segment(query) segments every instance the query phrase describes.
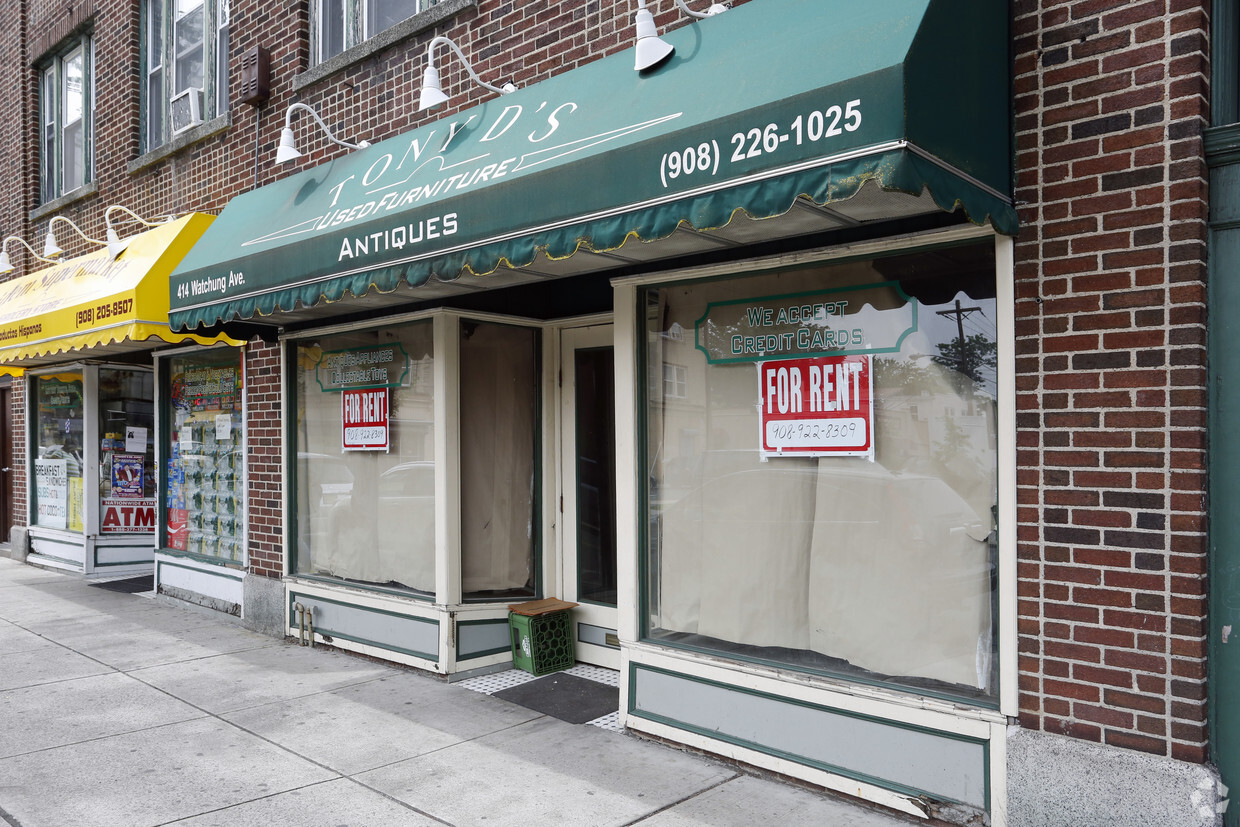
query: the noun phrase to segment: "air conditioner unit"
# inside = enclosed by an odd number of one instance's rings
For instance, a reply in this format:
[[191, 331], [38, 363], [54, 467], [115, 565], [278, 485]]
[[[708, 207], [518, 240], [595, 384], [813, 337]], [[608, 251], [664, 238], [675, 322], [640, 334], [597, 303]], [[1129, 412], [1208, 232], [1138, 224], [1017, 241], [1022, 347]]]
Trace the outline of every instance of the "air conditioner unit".
[[177, 135], [197, 125], [202, 122], [201, 111], [202, 90], [195, 87], [190, 87], [178, 93], [171, 98], [170, 105], [170, 118], [172, 135]]

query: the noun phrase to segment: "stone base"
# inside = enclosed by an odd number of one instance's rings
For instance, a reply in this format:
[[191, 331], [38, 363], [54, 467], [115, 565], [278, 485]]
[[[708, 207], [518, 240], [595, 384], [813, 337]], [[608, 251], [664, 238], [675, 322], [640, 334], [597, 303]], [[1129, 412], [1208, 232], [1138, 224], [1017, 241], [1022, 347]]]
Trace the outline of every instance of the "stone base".
[[27, 528], [23, 526], [11, 528], [11, 534], [7, 545], [0, 545], [0, 555], [14, 559], [25, 563], [29, 553], [29, 540]]
[[285, 589], [282, 580], [250, 574], [246, 574], [243, 583], [243, 597], [242, 620], [245, 627], [263, 634], [283, 638], [286, 633]]
[[1065, 825], [1124, 825], [1128, 827], [1216, 827], [1223, 822], [1217, 811], [1221, 799], [1218, 775], [1210, 766], [1193, 764], [1062, 736], [1011, 727], [1007, 741], [1008, 759], [1008, 827], [1061, 827]]

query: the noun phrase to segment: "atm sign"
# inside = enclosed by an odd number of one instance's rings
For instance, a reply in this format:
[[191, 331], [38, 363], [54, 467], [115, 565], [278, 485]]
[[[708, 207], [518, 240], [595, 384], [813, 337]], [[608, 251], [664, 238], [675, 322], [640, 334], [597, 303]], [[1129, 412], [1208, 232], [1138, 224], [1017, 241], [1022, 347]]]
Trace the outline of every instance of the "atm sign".
[[156, 500], [152, 498], [137, 499], [133, 498], [103, 498], [101, 502], [101, 533], [155, 533], [155, 508]]

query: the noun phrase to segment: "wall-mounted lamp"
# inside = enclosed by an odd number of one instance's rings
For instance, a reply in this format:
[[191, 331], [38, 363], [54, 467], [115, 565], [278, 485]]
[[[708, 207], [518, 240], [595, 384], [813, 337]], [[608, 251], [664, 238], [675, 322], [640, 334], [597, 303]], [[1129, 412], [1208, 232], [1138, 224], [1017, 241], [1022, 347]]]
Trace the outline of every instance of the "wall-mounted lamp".
[[652, 68], [670, 57], [674, 50], [673, 46], [659, 38], [653, 15], [646, 6], [646, 0], [638, 0], [638, 9], [635, 16], [636, 39], [635, 50], [635, 69], [640, 72]]
[[59, 221], [67, 224], [85, 240], [95, 244], [104, 245], [109, 242], [88, 237], [72, 220], [58, 215], [49, 220], [48, 231], [45, 238], [44, 257], [50, 259], [58, 259], [63, 253], [54, 236], [53, 227], [55, 222]]
[[705, 12], [696, 12], [689, 8], [684, 0], [675, 0], [676, 4], [681, 8], [683, 12], [692, 17], [700, 19], [708, 18], [723, 13], [731, 8], [723, 3], [713, 2]]
[[[636, 39], [635, 50], [635, 68], [638, 72], [653, 68], [671, 56], [674, 50], [673, 46], [659, 38], [653, 15], [647, 7], [646, 0], [638, 0], [638, 9], [635, 16]], [[729, 10], [730, 6], [717, 2], [712, 2], [706, 12], [696, 12], [689, 8], [685, 0], [675, 0], [677, 6], [686, 14], [694, 18], [703, 19], [715, 16]]]
[[111, 260], [115, 260], [127, 247], [131, 239], [121, 239], [113, 225], [112, 214], [116, 211], [121, 211], [143, 225], [153, 227], [173, 220], [175, 216], [168, 216], [162, 221], [147, 221], [128, 208], [121, 205], [112, 205], [105, 210], [105, 222], [107, 230], [107, 239], [108, 253]]
[[55, 259], [41, 256], [27, 243], [18, 236], [7, 236], [0, 245], [0, 276], [13, 272], [15, 269], [7, 252], [10, 242], [16, 241], [28, 250], [35, 259], [53, 264], [58, 263]]
[[294, 111], [300, 109], [310, 114], [331, 141], [349, 149], [359, 149], [369, 147], [371, 142], [362, 140], [355, 144], [336, 138], [319, 115], [308, 105], [301, 103], [293, 103], [288, 108], [286, 112], [285, 126], [282, 130], [279, 146], [276, 155], [276, 163], [283, 164], [300, 157], [302, 153], [296, 149], [291, 124], [292, 115]]
[[498, 87], [483, 81], [470, 64], [459, 47], [449, 38], [437, 35], [429, 44], [427, 50], [427, 65], [421, 90], [419, 104], [419, 111], [437, 108], [447, 102], [448, 96], [443, 92], [439, 73], [435, 65], [434, 52], [437, 46], [447, 46], [455, 53], [465, 67], [471, 79], [480, 86], [497, 94], [506, 94], [516, 91], [517, 87], [510, 82]]

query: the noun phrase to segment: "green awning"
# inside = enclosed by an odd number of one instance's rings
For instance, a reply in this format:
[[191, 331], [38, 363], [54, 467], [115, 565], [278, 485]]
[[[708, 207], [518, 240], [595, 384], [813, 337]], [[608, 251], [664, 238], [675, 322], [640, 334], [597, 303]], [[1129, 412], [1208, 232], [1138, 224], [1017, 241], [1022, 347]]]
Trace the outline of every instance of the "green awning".
[[[638, 75], [629, 49], [234, 198], [171, 277], [171, 322], [174, 330], [307, 308], [352, 297], [417, 288], [406, 301], [458, 280], [530, 268], [555, 275], [591, 269], [565, 263], [597, 253], [648, 260], [679, 248], [661, 240], [688, 229], [704, 238], [752, 220], [784, 216], [799, 205], [846, 224], [935, 210], [962, 210], [969, 220], [1014, 236], [1018, 224], [1011, 200], [1011, 141], [1007, 7], [1001, 3], [973, 3], [966, 14], [954, 0], [758, 0], [664, 34], [676, 53], [654, 71]], [[794, 220], [782, 218], [741, 233], [748, 240]], [[399, 105], [416, 107], [417, 90], [408, 89]]]

